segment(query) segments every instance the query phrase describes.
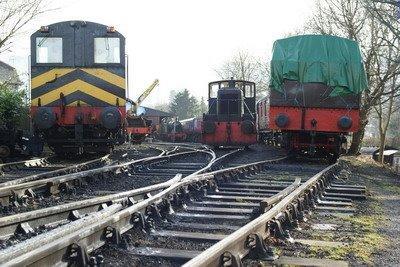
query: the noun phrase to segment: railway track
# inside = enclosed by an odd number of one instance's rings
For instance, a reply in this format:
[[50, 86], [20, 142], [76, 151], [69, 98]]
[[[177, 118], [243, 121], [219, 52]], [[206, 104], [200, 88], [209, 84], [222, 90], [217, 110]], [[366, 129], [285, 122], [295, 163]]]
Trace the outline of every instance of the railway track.
[[198, 153], [196, 149], [184, 152], [180, 152], [177, 146], [173, 149], [168, 151], [164, 150], [157, 156], [152, 156], [117, 164], [109, 164], [97, 168], [91, 164], [97, 164], [99, 160], [92, 161], [90, 164], [85, 163], [81, 165], [85, 168], [74, 168], [78, 171], [65, 174], [65, 171], [59, 171], [50, 173], [48, 177], [44, 175], [27, 177], [8, 182], [2, 185], [0, 189], [0, 202], [3, 208], [7, 210], [7, 207], [17, 207], [34, 203], [35, 201], [44, 197], [56, 196], [62, 193], [74, 193], [77, 187], [84, 185], [91, 180], [102, 179], [116, 177], [123, 175], [131, 175], [131, 170], [139, 175], [144, 170], [144, 166], [157, 162], [162, 162], [172, 158]]
[[[77, 219], [81, 217], [81, 214], [88, 214], [99, 210], [106, 207], [111, 203], [119, 203], [124, 206], [135, 203], [144, 199], [174, 182], [178, 178], [173, 178], [168, 181], [137, 189], [130, 190], [107, 195], [55, 206], [47, 208], [4, 217], [0, 219], [0, 240], [2, 240], [2, 246], [8, 246], [14, 243], [30, 237], [36, 233], [45, 231]], [[186, 158], [195, 153], [208, 155], [211, 162], [216, 163], [214, 153], [207, 150], [198, 150], [182, 152], [178, 152], [177, 146], [174, 150], [164, 151], [159, 156], [146, 158], [132, 162], [128, 165], [124, 164], [118, 166], [113, 170], [115, 175], [121, 175], [132, 174], [131, 178], [136, 181], [140, 175], [144, 174], [149, 175], [159, 175], [161, 171], [162, 174], [171, 177], [171, 172], [182, 172], [199, 173], [206, 170], [212, 166], [210, 162], [198, 163], [193, 167], [175, 160], [185, 157]], [[127, 167], [131, 170], [125, 169], [124, 173], [121, 169]], [[106, 172], [110, 173], [109, 168]], [[148, 180], [153, 180], [149, 177]], [[153, 184], [157, 181], [152, 181]]]
[[151, 155], [156, 155], [155, 153], [159, 153], [160, 149], [156, 147], [147, 147], [143, 146], [138, 149], [124, 145], [114, 150], [112, 154], [109, 154], [93, 159], [93, 156], [82, 163], [82, 159], [63, 159], [55, 157], [50, 157], [13, 162], [2, 164], [0, 166], [0, 186], [4, 186], [35, 180], [42, 178], [51, 177], [57, 175], [62, 175], [89, 169], [91, 168], [114, 164], [125, 160], [125, 161], [147, 157]]
[[30, 159], [28, 160], [19, 161], [4, 163], [0, 164], [0, 175], [4, 175], [3, 174], [14, 170], [18, 170], [24, 168], [24, 169], [31, 168], [44, 167], [50, 164], [49, 159], [50, 161], [51, 157], [45, 157], [43, 158]]
[[[213, 158], [205, 167], [183, 178], [179, 181], [171, 181], [171, 185], [159, 193], [154, 195], [131, 206], [126, 207], [121, 203], [112, 204], [101, 211], [93, 213], [85, 217], [68, 224], [67, 227], [59, 227], [49, 232], [53, 239], [51, 240], [55, 241], [59, 240], [58, 235], [54, 232], [59, 232], [61, 236], [67, 235], [66, 231], [69, 233], [77, 233], [78, 229], [81, 230], [87, 226], [92, 225], [96, 222], [105, 222], [104, 218], [112, 219], [112, 217], [117, 216], [120, 218], [119, 222], [122, 223], [124, 222], [129, 224], [129, 220], [121, 218], [122, 213], [126, 215], [130, 214], [129, 212], [133, 207], [137, 208], [138, 205], [143, 208], [143, 217], [139, 217], [138, 220], [142, 221], [143, 225], [147, 225], [147, 220], [144, 219], [145, 214], [157, 213], [157, 205], [155, 205], [156, 200], [159, 200], [163, 203], [170, 203], [170, 201], [164, 201], [161, 196], [163, 196], [172, 189], [179, 189], [180, 192], [175, 195], [175, 200], [171, 200], [172, 202], [176, 201], [178, 202], [182, 201], [181, 197], [188, 196], [188, 191], [181, 191], [182, 182], [184, 186], [189, 186], [191, 178], [201, 176], [201, 173], [217, 164], [220, 164], [227, 155], [217, 159]], [[43, 235], [39, 235], [30, 239], [28, 243], [37, 245], [32, 246], [28, 245], [31, 249], [35, 247], [38, 248], [37, 244], [35, 240], [42, 244], [52, 242], [49, 240], [44, 241]], [[16, 252], [21, 250], [12, 246], [0, 252], [3, 256], [7, 257], [7, 249]], [[16, 245], [20, 247], [27, 248], [25, 243], [23, 242]], [[97, 234], [92, 232], [90, 239], [96, 241], [98, 241], [92, 238]], [[5, 262], [6, 258], [2, 258], [0, 262]], [[102, 242], [103, 238], [100, 235], [100, 242]], [[99, 215], [103, 220], [99, 220]], [[72, 227], [77, 224], [76, 228]], [[75, 228], [75, 232], [71, 230]], [[23, 253], [23, 255], [27, 255], [27, 253]], [[151, 216], [148, 217], [150, 220]], [[92, 228], [93, 230], [97, 228]], [[109, 215], [113, 214], [113, 216]]]
[[[218, 158], [214, 155], [210, 161], [200, 169], [194, 170], [198, 164], [181, 164], [177, 162], [148, 165], [144, 169], [150, 176], [159, 173], [173, 178], [164, 182], [128, 191], [95, 198], [91, 200], [65, 204], [58, 207], [60, 213], [55, 212], [56, 208], [43, 209], [39, 213], [19, 214], [0, 219], [0, 238], [9, 241], [0, 252], [0, 262], [15, 265], [86, 264], [94, 265], [104, 263], [114, 264], [106, 252], [110, 250], [126, 259], [139, 265], [151, 265], [158, 264], [175, 265], [189, 261], [186, 266], [218, 266], [222, 263], [233, 266], [240, 263], [242, 258], [249, 254], [260, 257], [275, 259], [265, 241], [272, 236], [288, 239], [286, 228], [297, 224], [298, 220], [304, 219], [307, 212], [325, 203], [334, 202], [334, 194], [346, 192], [346, 185], [330, 184], [336, 165], [332, 165], [312, 176], [286, 180], [276, 179], [267, 176], [274, 170], [274, 165], [283, 159], [268, 160], [211, 171], [225, 160], [239, 151]], [[42, 234], [37, 235], [39, 225], [48, 225], [47, 229], [42, 228]], [[13, 243], [12, 236], [19, 236], [19, 240]], [[304, 173], [315, 173], [315, 167]], [[173, 177], [177, 169], [182, 173]], [[106, 248], [98, 249], [106, 244]], [[21, 236], [29, 239], [25, 241]]]

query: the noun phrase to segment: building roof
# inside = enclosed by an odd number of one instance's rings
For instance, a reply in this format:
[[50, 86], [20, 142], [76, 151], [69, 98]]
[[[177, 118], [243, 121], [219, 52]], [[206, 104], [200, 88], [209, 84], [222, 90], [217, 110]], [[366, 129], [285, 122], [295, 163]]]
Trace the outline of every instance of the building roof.
[[175, 116], [171, 113], [170, 113], [155, 109], [142, 106], [141, 105], [142, 110], [143, 108], [144, 110], [141, 114], [148, 117], [172, 117]]
[[[385, 148], [383, 152], [383, 155], [386, 156], [390, 156], [399, 152], [399, 149], [393, 147], [387, 146], [385, 146]], [[379, 148], [377, 149], [373, 152], [373, 155], [377, 156], [379, 153]]]
[[17, 71], [15, 68], [4, 62], [0, 61], [0, 83], [8, 85], [15, 89], [19, 86], [23, 84], [20, 79]]
[[0, 67], [6, 69], [11, 70], [9, 71], [14, 71], [15, 69], [15, 68], [6, 63], [2, 61], [0, 61]]
[[384, 156], [389, 156], [397, 153], [399, 151], [397, 150], [386, 150], [383, 152]]

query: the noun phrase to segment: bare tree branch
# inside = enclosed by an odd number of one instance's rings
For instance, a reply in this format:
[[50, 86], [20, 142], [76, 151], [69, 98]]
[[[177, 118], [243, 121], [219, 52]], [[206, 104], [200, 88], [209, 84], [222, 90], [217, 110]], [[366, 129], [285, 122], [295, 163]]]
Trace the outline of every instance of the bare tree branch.
[[219, 69], [214, 70], [221, 79], [229, 79], [232, 77], [236, 79], [248, 80], [256, 83], [257, 94], [259, 97], [268, 93], [269, 69], [268, 59], [259, 59], [252, 56], [246, 51], [239, 51], [229, 60], [224, 63]]
[[0, 3], [0, 53], [4, 52], [10, 48], [12, 43], [12, 39], [16, 36], [16, 34], [22, 30], [24, 26], [25, 26], [34, 19], [45, 12], [50, 11], [45, 9], [45, 5], [47, 4], [47, 0], [1, 0]]
[[[369, 86], [362, 94], [362, 99], [360, 109], [360, 131], [354, 134], [350, 150], [353, 153], [358, 153], [371, 110], [375, 109], [376, 105], [384, 104], [383, 101], [390, 102], [390, 100], [386, 101], [386, 96], [394, 96], [397, 94], [396, 89], [388, 86], [391, 80], [396, 78], [400, 73], [400, 49], [395, 49], [392, 47], [398, 47], [399, 41], [399, 37], [392, 33], [389, 28], [384, 26], [379, 18], [372, 13], [368, 8], [371, 6], [365, 3], [372, 0], [316, 0], [316, 11], [308, 24], [308, 29], [311, 33], [330, 34], [348, 38], [357, 41], [360, 46], [364, 61], [364, 66], [367, 74], [367, 78]], [[384, 8], [381, 4], [377, 4], [373, 7], [380, 8]]]

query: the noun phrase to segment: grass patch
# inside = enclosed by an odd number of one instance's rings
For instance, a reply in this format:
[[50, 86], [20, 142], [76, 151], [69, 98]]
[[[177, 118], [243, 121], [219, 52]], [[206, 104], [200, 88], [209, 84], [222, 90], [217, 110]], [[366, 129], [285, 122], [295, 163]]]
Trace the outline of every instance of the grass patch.
[[[361, 261], [367, 264], [371, 264], [373, 259], [373, 253], [385, 246], [386, 242], [385, 238], [377, 232], [377, 227], [385, 221], [383, 216], [379, 214], [375, 214], [379, 209], [377, 202], [371, 202], [370, 209], [373, 214], [367, 215], [358, 215], [342, 219], [352, 224], [353, 231], [351, 236], [348, 236], [348, 245], [337, 247], [326, 247], [310, 246], [309, 254], [314, 257], [325, 258], [336, 260], [350, 259], [351, 258]], [[333, 237], [329, 234], [327, 239], [331, 239]]]

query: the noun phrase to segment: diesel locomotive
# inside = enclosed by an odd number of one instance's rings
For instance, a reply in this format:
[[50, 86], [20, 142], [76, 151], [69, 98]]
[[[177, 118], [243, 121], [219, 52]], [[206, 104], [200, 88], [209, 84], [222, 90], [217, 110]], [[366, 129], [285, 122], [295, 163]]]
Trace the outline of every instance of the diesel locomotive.
[[65, 21], [42, 27], [31, 35], [31, 114], [34, 132], [42, 137], [56, 154], [79, 153], [97, 151], [105, 152], [125, 139], [126, 93], [125, 37], [112, 27], [96, 23], [84, 21]]
[[359, 110], [361, 93], [367, 86], [366, 76], [358, 44], [351, 40], [334, 36], [324, 35], [301, 35], [278, 40], [274, 44], [271, 65], [270, 96], [259, 101], [257, 105], [258, 117], [258, 128], [261, 140], [269, 140], [279, 144], [295, 154], [317, 157], [323, 157], [333, 160], [346, 151], [347, 138], [352, 133], [359, 130]]
[[203, 115], [202, 136], [202, 143], [216, 147], [225, 146], [248, 146], [257, 142], [256, 121], [256, 115], [255, 106], [256, 96], [255, 83], [247, 81], [231, 79], [213, 82], [209, 83], [208, 92], [208, 103], [209, 101], [208, 113]]

